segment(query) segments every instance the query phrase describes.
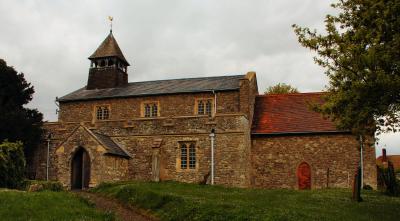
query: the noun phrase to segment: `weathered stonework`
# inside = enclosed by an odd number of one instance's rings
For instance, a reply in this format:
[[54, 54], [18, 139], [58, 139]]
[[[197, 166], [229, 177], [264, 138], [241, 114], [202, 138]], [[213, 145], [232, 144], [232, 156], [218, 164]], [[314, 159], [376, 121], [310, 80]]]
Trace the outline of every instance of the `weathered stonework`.
[[[271, 188], [298, 188], [297, 173], [298, 166], [303, 162], [308, 163], [311, 167], [311, 187], [316, 189], [330, 187], [351, 188], [355, 171], [358, 165], [360, 157], [359, 144], [354, 135], [346, 134], [319, 134], [317, 135], [303, 135], [281, 136], [253, 137], [252, 144], [252, 163], [253, 167], [252, 178], [252, 185], [256, 187]], [[376, 188], [375, 148], [366, 146], [363, 152], [364, 156], [364, 183]]]
[[[312, 133], [307, 135], [261, 136], [253, 131], [255, 123], [266, 125], [271, 122], [271, 116], [256, 118], [258, 89], [255, 72], [250, 72], [246, 75], [147, 82], [127, 83], [127, 68], [128, 64], [111, 33], [91, 57], [91, 67], [87, 86], [61, 98], [58, 122], [43, 124], [47, 134], [52, 133], [52, 138], [48, 144], [45, 138], [35, 155], [32, 167], [37, 179], [46, 179], [47, 145], [49, 144], [49, 179], [59, 181], [66, 187], [83, 188], [95, 186], [102, 182], [124, 180], [148, 180], [158, 181], [171, 180], [195, 183], [204, 182], [211, 169], [211, 146], [210, 133], [215, 130], [215, 184], [240, 187], [285, 188], [298, 188], [296, 171], [300, 163], [307, 162], [311, 169], [311, 188], [340, 187], [349, 189], [358, 160], [357, 142], [353, 135], [341, 133]], [[364, 152], [365, 183], [376, 188], [375, 151], [373, 147], [367, 147]], [[187, 159], [180, 147], [181, 143], [190, 143], [196, 159], [191, 168], [180, 164]], [[212, 101], [212, 107], [208, 106], [208, 112], [197, 112], [199, 100]], [[145, 117], [145, 106], [149, 107], [150, 103], [157, 107], [155, 111]], [[291, 125], [291, 117], [283, 119], [288, 121], [280, 125], [284, 129]], [[99, 111], [108, 110], [97, 117]], [[315, 119], [321, 116], [309, 115]], [[273, 115], [280, 111], [278, 107]]]

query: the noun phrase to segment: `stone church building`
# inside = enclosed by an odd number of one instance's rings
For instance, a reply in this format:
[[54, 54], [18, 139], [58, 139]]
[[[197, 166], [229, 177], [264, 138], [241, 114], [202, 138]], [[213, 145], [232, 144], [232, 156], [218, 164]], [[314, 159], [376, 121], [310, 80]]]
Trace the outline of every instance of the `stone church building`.
[[[309, 189], [332, 187], [351, 188], [354, 173], [359, 161], [359, 144], [355, 137], [347, 132], [337, 130], [332, 123], [309, 109], [309, 104], [313, 102], [321, 102], [322, 93], [304, 93], [280, 95], [259, 95], [256, 75], [253, 71], [243, 75], [189, 78], [128, 83], [128, 64], [111, 31], [95, 52], [89, 57], [90, 65], [87, 85], [58, 99], [59, 105], [59, 113], [58, 122], [45, 122], [44, 127], [49, 138], [45, 138], [36, 155], [32, 166], [36, 179], [46, 179], [47, 164], [49, 179], [59, 181], [68, 188], [83, 188], [92, 187], [107, 181], [132, 180], [162, 181], [169, 180], [194, 183], [210, 182], [212, 158], [211, 150], [214, 149], [214, 183], [219, 185], [243, 187]], [[375, 147], [366, 146], [364, 150], [364, 183], [376, 187]], [[49, 157], [47, 162], [47, 150], [49, 146]]]

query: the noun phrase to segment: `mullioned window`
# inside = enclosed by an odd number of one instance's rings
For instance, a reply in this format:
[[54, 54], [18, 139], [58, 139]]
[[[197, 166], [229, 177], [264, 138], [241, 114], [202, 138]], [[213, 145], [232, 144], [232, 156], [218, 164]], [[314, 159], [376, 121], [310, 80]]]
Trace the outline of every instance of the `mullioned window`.
[[213, 115], [213, 111], [214, 107], [213, 106], [214, 104], [213, 99], [209, 98], [211, 99], [198, 99], [196, 100], [195, 113], [198, 115], [204, 115], [211, 116]]
[[110, 117], [110, 110], [109, 106], [97, 106], [96, 109], [96, 119], [99, 120], [108, 120]]

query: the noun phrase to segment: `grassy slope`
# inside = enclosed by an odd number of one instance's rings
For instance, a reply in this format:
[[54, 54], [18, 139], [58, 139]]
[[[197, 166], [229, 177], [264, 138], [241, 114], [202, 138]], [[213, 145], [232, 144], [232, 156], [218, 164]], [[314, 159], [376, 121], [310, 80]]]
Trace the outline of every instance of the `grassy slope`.
[[4, 221], [9, 220], [58, 220], [113, 220], [114, 218], [113, 214], [107, 214], [98, 212], [84, 200], [66, 192], [50, 192], [46, 191], [42, 192], [28, 192], [9, 190], [0, 190], [0, 220]]
[[400, 198], [388, 197], [373, 191], [363, 191], [364, 203], [355, 203], [350, 200], [351, 191], [338, 189], [305, 191], [282, 190], [245, 189], [204, 186], [171, 182], [160, 183], [130, 182], [131, 183], [107, 184], [103, 185], [93, 190], [119, 199], [124, 202], [133, 204], [152, 211], [164, 220], [336, 220], [398, 220], [400, 215]]

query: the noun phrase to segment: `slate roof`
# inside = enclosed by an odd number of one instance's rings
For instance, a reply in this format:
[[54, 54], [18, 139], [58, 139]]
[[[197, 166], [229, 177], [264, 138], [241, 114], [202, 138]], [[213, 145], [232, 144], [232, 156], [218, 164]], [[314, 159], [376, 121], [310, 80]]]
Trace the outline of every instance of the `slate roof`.
[[110, 98], [132, 97], [137, 96], [159, 95], [185, 93], [191, 93], [213, 91], [220, 91], [239, 90], [239, 80], [245, 77], [244, 75], [234, 75], [230, 76], [208, 77], [165, 80], [138, 82], [133, 82], [124, 87], [100, 89], [86, 90], [86, 87], [80, 89], [64, 96], [57, 101], [64, 102], [82, 100], [90, 100]]
[[127, 64], [128, 66], [129, 64], [125, 58], [119, 46], [112, 33], [111, 31], [110, 33], [106, 38], [100, 45], [96, 50], [89, 58], [90, 59], [106, 57], [117, 57]]
[[108, 136], [92, 131], [92, 132], [96, 137], [103, 145], [107, 150], [108, 155], [109, 154], [116, 155], [128, 158], [130, 158], [130, 156], [115, 142]]
[[321, 114], [315, 112], [309, 109], [309, 104], [317, 102], [321, 103], [323, 93], [297, 93], [295, 94], [268, 95], [256, 96], [255, 110], [252, 128], [252, 134], [280, 134], [303, 133], [339, 132], [331, 121], [323, 118]]

